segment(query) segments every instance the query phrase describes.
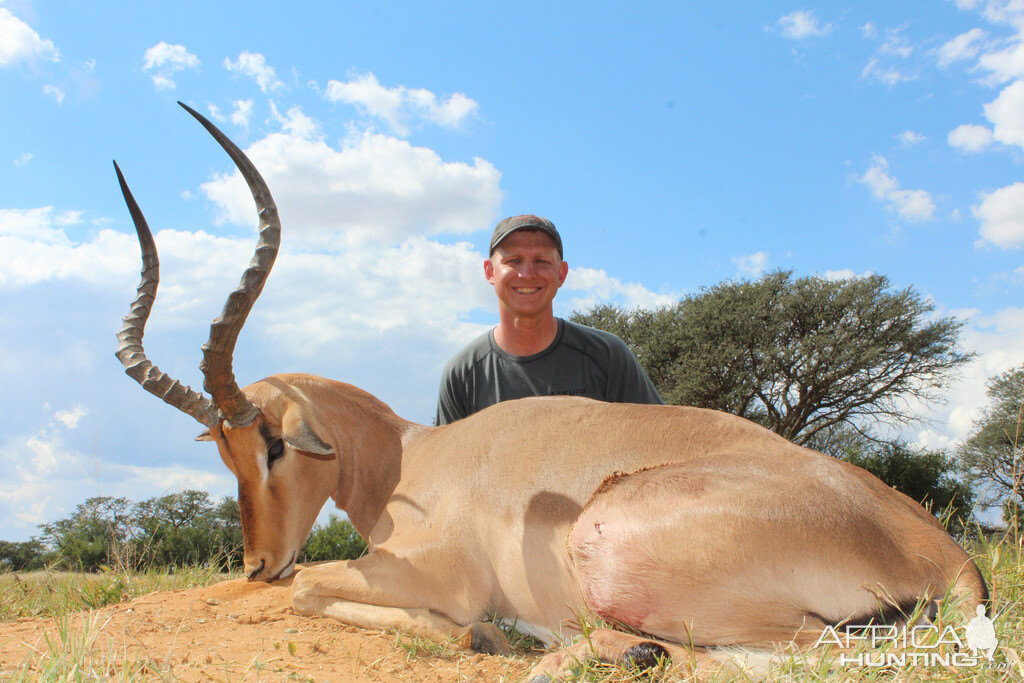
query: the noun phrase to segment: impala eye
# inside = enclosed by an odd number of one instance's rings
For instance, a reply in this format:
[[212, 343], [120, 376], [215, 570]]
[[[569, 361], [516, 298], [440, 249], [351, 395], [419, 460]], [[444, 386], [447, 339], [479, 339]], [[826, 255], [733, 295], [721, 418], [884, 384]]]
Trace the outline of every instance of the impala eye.
[[267, 465], [268, 469], [279, 459], [284, 455], [284, 443], [282, 439], [276, 437], [270, 444], [267, 451]]

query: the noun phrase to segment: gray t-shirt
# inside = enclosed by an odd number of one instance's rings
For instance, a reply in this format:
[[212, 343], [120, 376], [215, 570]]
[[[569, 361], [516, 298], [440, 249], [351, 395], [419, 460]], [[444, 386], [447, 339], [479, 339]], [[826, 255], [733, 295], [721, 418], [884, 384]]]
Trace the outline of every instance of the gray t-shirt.
[[532, 396], [572, 395], [612, 402], [663, 404], [662, 399], [630, 349], [614, 334], [558, 319], [558, 328], [555, 339], [547, 349], [530, 356], [515, 356], [504, 351], [495, 342], [492, 330], [473, 341], [448, 362], [443, 372], [439, 394], [436, 424], [443, 425], [465, 417], [499, 402]]

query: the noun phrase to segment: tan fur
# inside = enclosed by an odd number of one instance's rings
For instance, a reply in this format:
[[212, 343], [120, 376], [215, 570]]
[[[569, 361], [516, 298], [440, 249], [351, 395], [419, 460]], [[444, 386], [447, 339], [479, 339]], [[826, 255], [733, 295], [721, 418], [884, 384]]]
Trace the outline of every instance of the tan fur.
[[[372, 548], [365, 558], [303, 569], [293, 583], [292, 602], [299, 613], [325, 615], [362, 627], [393, 628], [434, 639], [455, 636], [489, 613], [516, 620], [520, 628], [551, 642], [576, 632], [576, 619], [585, 609], [669, 641], [702, 645], [757, 645], [812, 641], [825, 625], [878, 609], [880, 594], [897, 601], [941, 597], [953, 586], [973, 606], [984, 599], [985, 586], [975, 565], [926, 510], [861, 469], [802, 448], [746, 420], [714, 411], [680, 407], [607, 404], [579, 398], [537, 398], [503, 403], [448, 426], [429, 428], [403, 421], [374, 397], [352, 386], [307, 375], [277, 375], [243, 390], [262, 414], [251, 428], [212, 430], [227, 466], [238, 476], [246, 541], [246, 568], [254, 578], [270, 579], [287, 570], [327, 496], [332, 496]], [[298, 423], [335, 451], [327, 458], [289, 448], [267, 473], [263, 433], [278, 435]]]

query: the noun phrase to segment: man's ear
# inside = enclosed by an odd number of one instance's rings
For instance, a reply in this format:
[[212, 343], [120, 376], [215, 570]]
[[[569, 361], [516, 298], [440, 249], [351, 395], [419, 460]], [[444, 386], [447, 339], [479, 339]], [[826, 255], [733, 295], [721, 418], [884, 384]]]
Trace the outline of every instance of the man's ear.
[[494, 285], [494, 266], [493, 262], [489, 259], [485, 259], [483, 263], [483, 267], [486, 279], [490, 284]]
[[567, 277], [568, 271], [568, 265], [566, 261], [561, 261], [559, 268], [559, 277], [558, 286], [561, 287], [564, 283]]

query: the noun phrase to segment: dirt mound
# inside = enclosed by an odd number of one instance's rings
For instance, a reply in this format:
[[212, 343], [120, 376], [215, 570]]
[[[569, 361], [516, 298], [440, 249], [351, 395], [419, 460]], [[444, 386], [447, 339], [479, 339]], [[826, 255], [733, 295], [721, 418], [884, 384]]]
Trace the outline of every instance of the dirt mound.
[[115, 675], [118, 671], [163, 672], [165, 676], [189, 680], [235, 680], [296, 678], [300, 680], [369, 681], [411, 680], [420, 681], [470, 681], [521, 680], [533, 662], [522, 658], [494, 657], [445, 648], [388, 633], [358, 629], [328, 619], [301, 617], [290, 608], [289, 579], [265, 585], [238, 579], [203, 588], [151, 594], [90, 613], [73, 614], [64, 625], [61, 620], [28, 618], [0, 624], [0, 676], [13, 672], [29, 660], [36, 664], [28, 673], [39, 673], [46, 652], [81, 649], [88, 653], [89, 668]]

